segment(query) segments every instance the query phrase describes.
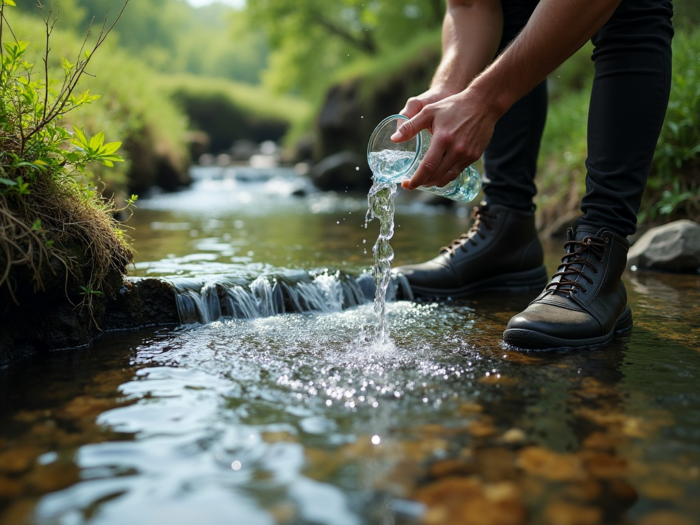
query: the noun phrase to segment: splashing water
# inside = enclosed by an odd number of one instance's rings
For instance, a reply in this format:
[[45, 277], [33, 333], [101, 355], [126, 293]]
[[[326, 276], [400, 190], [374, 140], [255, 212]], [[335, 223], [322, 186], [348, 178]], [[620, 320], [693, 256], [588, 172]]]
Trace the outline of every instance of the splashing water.
[[411, 151], [392, 150], [387, 149], [369, 153], [369, 162], [370, 168], [373, 173], [373, 180], [385, 183], [390, 183], [397, 184], [410, 178], [408, 171], [411, 167], [416, 157], [415, 152]]
[[394, 198], [396, 191], [396, 183], [384, 181], [377, 164], [373, 163], [373, 184], [368, 194], [368, 209], [365, 221], [365, 226], [375, 218], [379, 219], [380, 225], [380, 231], [376, 242], [373, 248], [374, 262], [372, 273], [375, 283], [376, 289], [374, 301], [374, 310], [377, 317], [375, 335], [375, 343], [385, 345], [389, 343], [389, 331], [386, 316], [386, 294], [391, 278], [391, 262], [394, 257], [394, 252], [389, 242], [394, 233], [394, 213], [395, 209]]

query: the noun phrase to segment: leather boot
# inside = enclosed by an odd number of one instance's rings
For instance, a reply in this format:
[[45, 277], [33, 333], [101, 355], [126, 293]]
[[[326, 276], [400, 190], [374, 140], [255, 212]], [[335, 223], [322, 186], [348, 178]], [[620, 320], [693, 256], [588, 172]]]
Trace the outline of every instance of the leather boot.
[[612, 340], [616, 334], [630, 330], [632, 326], [632, 315], [627, 303], [627, 294], [621, 279], [626, 264], [629, 241], [606, 228], [599, 229], [581, 225], [576, 231], [569, 229], [565, 245], [566, 253], [558, 270], [540, 295], [522, 312], [511, 319], [503, 335], [503, 339], [507, 344], [526, 349], [578, 348], [603, 344]]
[[547, 282], [546, 268], [543, 264], [543, 251], [535, 228], [534, 213], [523, 212], [500, 205], [482, 203], [473, 210], [474, 223], [470, 230], [442, 249], [437, 257], [425, 263], [398, 267], [396, 271], [406, 276], [414, 295], [433, 297], [458, 297], [485, 291], [507, 291], [540, 290]]

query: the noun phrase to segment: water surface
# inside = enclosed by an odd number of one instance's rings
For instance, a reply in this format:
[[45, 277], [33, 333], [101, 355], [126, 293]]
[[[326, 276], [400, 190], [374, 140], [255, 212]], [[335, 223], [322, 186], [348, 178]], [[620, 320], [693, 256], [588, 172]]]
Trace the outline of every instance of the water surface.
[[[243, 319], [224, 319], [205, 325], [105, 335], [91, 347], [27, 361], [0, 372], [0, 524], [150, 524], [154, 523], [259, 524], [660, 523], [697, 523], [700, 508], [700, 277], [629, 272], [625, 278], [636, 322], [631, 334], [602, 349], [574, 353], [526, 354], [508, 351], [499, 341], [505, 323], [532, 299], [526, 295], [490, 295], [443, 303], [396, 301], [387, 306], [392, 343], [374, 346], [366, 336], [375, 318], [371, 302], [347, 309], [333, 302], [325, 311]], [[286, 270], [321, 272], [331, 286], [337, 271], [358, 275], [372, 265], [371, 247], [377, 235], [376, 222], [364, 230], [365, 197], [343, 194], [290, 195], [304, 185], [289, 172], [215, 171], [200, 171], [198, 183], [190, 190], [142, 201], [133, 222], [138, 259], [133, 274], [182, 278], [246, 278]], [[398, 203], [394, 265], [426, 259], [469, 226], [465, 213]], [[553, 271], [560, 256], [558, 246], [547, 246], [547, 267]]]

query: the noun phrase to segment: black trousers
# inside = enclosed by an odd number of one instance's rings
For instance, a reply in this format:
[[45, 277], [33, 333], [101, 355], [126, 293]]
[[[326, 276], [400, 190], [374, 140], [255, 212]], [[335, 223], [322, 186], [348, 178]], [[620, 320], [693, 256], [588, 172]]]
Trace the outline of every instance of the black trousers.
[[[586, 163], [586, 193], [581, 202], [582, 215], [575, 224], [609, 228], [625, 237], [636, 232], [636, 218], [668, 102], [671, 76], [672, 5], [670, 0], [623, 0], [612, 17], [593, 37], [594, 50], [592, 56], [595, 68], [588, 120], [588, 157]], [[485, 188], [486, 201], [524, 210], [534, 209], [533, 200], [537, 190], [534, 181], [538, 153], [547, 112], [547, 88], [545, 80], [514, 105], [496, 124], [493, 137], [484, 154], [484, 163], [487, 180]], [[499, 53], [513, 40], [526, 24], [539, 0], [501, 0], [504, 14], [503, 36]]]

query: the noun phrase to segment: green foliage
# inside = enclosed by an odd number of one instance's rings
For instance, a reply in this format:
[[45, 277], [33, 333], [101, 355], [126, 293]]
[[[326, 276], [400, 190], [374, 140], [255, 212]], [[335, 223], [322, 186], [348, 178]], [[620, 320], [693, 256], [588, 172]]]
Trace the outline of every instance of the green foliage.
[[700, 217], [700, 193], [698, 181], [700, 180], [700, 62], [697, 55], [700, 50], [700, 27], [690, 32], [679, 32], [674, 40], [673, 76], [669, 105], [664, 123], [654, 156], [652, 174], [649, 181], [644, 205], [640, 216], [641, 220], [654, 219], [659, 216], [676, 217]]
[[[101, 182], [105, 194], [124, 194], [128, 189], [139, 191], [158, 183], [159, 166], [165, 164], [184, 174], [188, 162], [187, 139], [187, 120], [180, 109], [160, 90], [154, 87], [159, 77], [145, 64], [110, 41], [105, 42], [99, 53], [90, 59], [89, 76], [82, 77], [81, 86], [103, 96], [100, 104], [86, 104], [64, 117], [68, 128], [77, 123], [91, 136], [103, 131], [107, 137], [120, 137], [123, 141], [123, 155], [126, 161], [111, 168], [99, 164], [91, 166], [91, 171]], [[12, 12], [10, 19], [15, 35], [22, 40], [41, 41], [45, 38], [41, 24], [36, 17]], [[74, 34], [57, 28], [51, 35], [53, 48], [72, 58], [79, 53], [82, 43]], [[53, 55], [48, 60], [50, 75], [61, 77], [68, 63]], [[42, 58], [37, 49], [29, 48], [29, 62], [41, 62]], [[137, 4], [132, 2], [126, 12]]]
[[192, 126], [207, 133], [212, 138], [211, 151], [220, 152], [229, 148], [235, 140], [245, 139], [259, 142], [265, 140], [278, 140], [284, 135], [291, 125], [303, 120], [309, 112], [309, 105], [299, 99], [272, 94], [260, 87], [254, 87], [221, 79], [217, 79], [187, 75], [165, 76], [159, 82], [159, 90], [175, 99], [186, 112], [191, 120]]
[[[254, 28], [239, 32], [234, 36], [231, 31], [231, 26], [236, 24], [238, 12], [227, 5], [216, 3], [196, 9], [183, 0], [140, 0], [130, 4], [115, 29], [114, 42], [130, 54], [157, 71], [167, 73], [188, 73], [213, 77], [226, 78], [249, 83], [259, 83], [259, 72], [267, 62], [267, 43], [262, 30]], [[77, 34], [84, 34], [91, 19], [100, 24], [106, 13], [111, 21], [124, 0], [61, 0], [61, 13], [62, 27], [71, 29]], [[34, 6], [37, 0], [21, 0], [20, 7], [26, 13], [35, 14], [39, 11]]]
[[[689, 31], [677, 30], [673, 43], [673, 69], [670, 99], [666, 116], [656, 149], [639, 217], [640, 224], [685, 217], [697, 218], [700, 211], [700, 192], [697, 187], [700, 176], [700, 62], [697, 55], [700, 50], [700, 28]], [[540, 191], [538, 206], [547, 224], [559, 217], [576, 214], [581, 197], [585, 191], [585, 162], [587, 154], [586, 132], [592, 70], [583, 60], [585, 49], [551, 75], [555, 85], [540, 153], [538, 186]]]
[[295, 2], [284, 0], [262, 0], [248, 3], [244, 14], [247, 18], [246, 27], [263, 27], [270, 40], [272, 50], [270, 65], [263, 78], [267, 85], [279, 91], [299, 91], [311, 98], [317, 97], [328, 85], [329, 78], [334, 72], [355, 60], [373, 56], [406, 44], [406, 35], [411, 35], [411, 40], [420, 33], [434, 29], [442, 24], [444, 5], [442, 0], [413, 0], [405, 2], [382, 0], [370, 2], [362, 0], [344, 0], [333, 2], [322, 0], [302, 0]]
[[[41, 287], [46, 271], [54, 260], [60, 261], [75, 278], [84, 281], [90, 289], [100, 289], [110, 271], [122, 272], [131, 257], [130, 249], [123, 244], [119, 226], [112, 218], [113, 204], [104, 201], [95, 187], [96, 182], [88, 168], [95, 162], [109, 167], [124, 160], [116, 153], [122, 143], [105, 141], [104, 132], [88, 137], [83, 128], [74, 127], [73, 134], [63, 124], [67, 114], [89, 104], [99, 98], [88, 91], [77, 93], [76, 88], [97, 49], [101, 47], [110, 30], [103, 27], [90, 47], [81, 46], [73, 64], [65, 57], [60, 59], [60, 73], [54, 77], [50, 64], [50, 42], [56, 21], [52, 10], [44, 10], [44, 37], [46, 45], [40, 62], [44, 67], [36, 67], [36, 62], [26, 60], [30, 42], [14, 38], [15, 33], [6, 22], [4, 10], [14, 2], [4, 0], [0, 8], [0, 34], [3, 38], [0, 54], [0, 203], [0, 251], [5, 272], [0, 276], [0, 283], [13, 295], [11, 268], [29, 268], [36, 286]], [[12, 40], [3, 40], [8, 32], [14, 36]], [[77, 248], [81, 252], [83, 260], [74, 254]]]

